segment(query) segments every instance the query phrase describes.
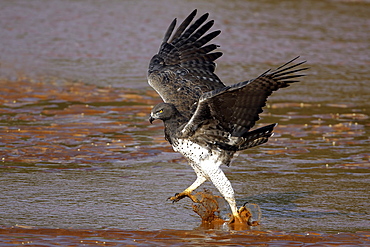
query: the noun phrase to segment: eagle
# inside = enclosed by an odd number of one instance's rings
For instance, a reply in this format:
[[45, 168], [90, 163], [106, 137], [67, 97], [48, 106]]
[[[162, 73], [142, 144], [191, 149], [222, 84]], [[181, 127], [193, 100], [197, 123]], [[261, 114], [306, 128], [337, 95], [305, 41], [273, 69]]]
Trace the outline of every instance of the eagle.
[[263, 73], [256, 78], [228, 86], [224, 84], [214, 72], [216, 67], [215, 60], [222, 56], [222, 52], [216, 50], [219, 46], [215, 44], [207, 44], [220, 34], [221, 30], [209, 31], [214, 24], [214, 20], [207, 20], [210, 14], [206, 13], [194, 20], [197, 13], [196, 8], [174, 31], [177, 19], [173, 20], [166, 32], [158, 53], [150, 60], [148, 72], [148, 83], [159, 95], [163, 101], [152, 108], [149, 120], [151, 124], [155, 119], [163, 120], [165, 139], [172, 145], [173, 150], [182, 154], [196, 173], [196, 181], [182, 192], [168, 198], [171, 202], [176, 202], [183, 198], [188, 197], [194, 202], [199, 202], [192, 192], [206, 181], [211, 181], [228, 203], [233, 214], [229, 222], [243, 223], [235, 201], [234, 191], [230, 182], [221, 169], [220, 165], [229, 165], [235, 153], [267, 142], [277, 124], [272, 124], [252, 130], [251, 129], [260, 118], [259, 115], [266, 103], [267, 97], [280, 88], [287, 87], [303, 75], [298, 73], [308, 68], [300, 66], [306, 62], [294, 63], [299, 57], [293, 59], [274, 70], [269, 70]]

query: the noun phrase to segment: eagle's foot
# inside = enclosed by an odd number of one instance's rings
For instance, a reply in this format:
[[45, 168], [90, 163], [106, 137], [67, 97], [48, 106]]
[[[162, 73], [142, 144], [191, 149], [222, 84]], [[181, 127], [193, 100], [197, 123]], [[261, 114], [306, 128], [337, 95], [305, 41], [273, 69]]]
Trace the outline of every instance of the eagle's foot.
[[259, 225], [259, 222], [257, 221], [252, 221], [252, 214], [248, 208], [244, 206], [243, 206], [233, 215], [232, 215], [228, 223], [231, 224], [246, 224], [250, 226], [254, 226]]
[[199, 202], [200, 201], [196, 198], [197, 197], [193, 195], [189, 192], [184, 191], [180, 193], [176, 193], [175, 196], [170, 197], [166, 200], [170, 200], [174, 203], [177, 202], [182, 199], [186, 197], [188, 197], [195, 203]]
[[244, 222], [242, 218], [239, 214], [235, 214], [234, 216], [233, 214], [228, 222], [230, 224], [232, 224], [237, 223], [235, 224], [241, 223], [245, 223], [245, 220]]

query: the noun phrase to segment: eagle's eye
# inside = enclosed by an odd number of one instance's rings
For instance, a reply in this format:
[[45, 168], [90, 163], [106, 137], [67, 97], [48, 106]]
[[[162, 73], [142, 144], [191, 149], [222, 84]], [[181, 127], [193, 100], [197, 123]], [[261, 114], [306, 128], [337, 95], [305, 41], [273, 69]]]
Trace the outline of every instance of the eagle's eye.
[[163, 110], [159, 110], [158, 113], [163, 113]]

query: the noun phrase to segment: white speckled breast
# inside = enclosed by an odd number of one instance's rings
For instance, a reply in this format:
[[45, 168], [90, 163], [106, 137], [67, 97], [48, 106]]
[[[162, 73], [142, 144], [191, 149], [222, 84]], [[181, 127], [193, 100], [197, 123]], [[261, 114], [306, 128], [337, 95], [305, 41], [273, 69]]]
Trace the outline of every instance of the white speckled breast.
[[173, 146], [174, 151], [178, 152], [185, 156], [188, 160], [194, 163], [199, 164], [207, 160], [209, 162], [213, 162], [216, 166], [216, 163], [219, 167], [219, 158], [221, 154], [218, 150], [212, 150], [186, 139], [178, 139], [176, 143]]

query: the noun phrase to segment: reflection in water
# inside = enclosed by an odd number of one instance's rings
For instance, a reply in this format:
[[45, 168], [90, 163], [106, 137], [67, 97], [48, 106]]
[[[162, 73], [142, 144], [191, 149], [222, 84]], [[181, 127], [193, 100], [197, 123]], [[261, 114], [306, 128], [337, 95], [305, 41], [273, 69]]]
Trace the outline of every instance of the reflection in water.
[[[35, 1], [30, 2], [18, 1], [0, 1], [0, 77], [0, 121], [0, 207], [1, 243], [18, 245], [23, 241], [50, 241], [57, 244], [89, 243], [102, 244], [114, 238], [116, 243], [137, 244], [134, 240], [154, 244], [161, 240], [179, 244], [187, 240], [195, 244], [239, 244], [247, 238], [252, 241], [291, 244], [315, 242], [324, 243], [347, 241], [359, 245], [369, 240], [368, 226], [369, 218], [369, 103], [367, 3], [342, 1], [230, 1], [199, 2], [195, 3], [159, 1], [155, 5], [146, 2], [110, 1], [103, 4], [98, 1]], [[278, 122], [275, 135], [267, 144], [240, 154], [225, 172], [234, 185], [239, 207], [246, 202], [259, 205], [262, 212], [261, 225], [253, 230], [240, 232], [212, 231], [200, 227], [200, 218], [193, 212], [189, 199], [173, 204], [166, 202], [167, 197], [183, 189], [184, 181], [194, 181], [194, 175], [181, 156], [173, 152], [163, 138], [162, 124], [149, 125], [147, 121], [150, 108], [160, 101], [152, 90], [147, 91], [145, 73], [149, 58], [156, 52], [164, 30], [174, 17], [182, 18], [195, 8], [209, 13], [223, 33], [218, 40], [225, 55], [219, 61], [217, 73], [228, 84], [256, 76], [262, 72], [298, 55], [307, 60], [311, 69], [304, 81], [271, 97], [259, 125]], [[221, 207], [220, 217], [227, 217], [227, 207]], [[218, 195], [211, 185], [205, 185], [211, 191]], [[62, 236], [57, 240], [49, 240], [56, 236]]]

